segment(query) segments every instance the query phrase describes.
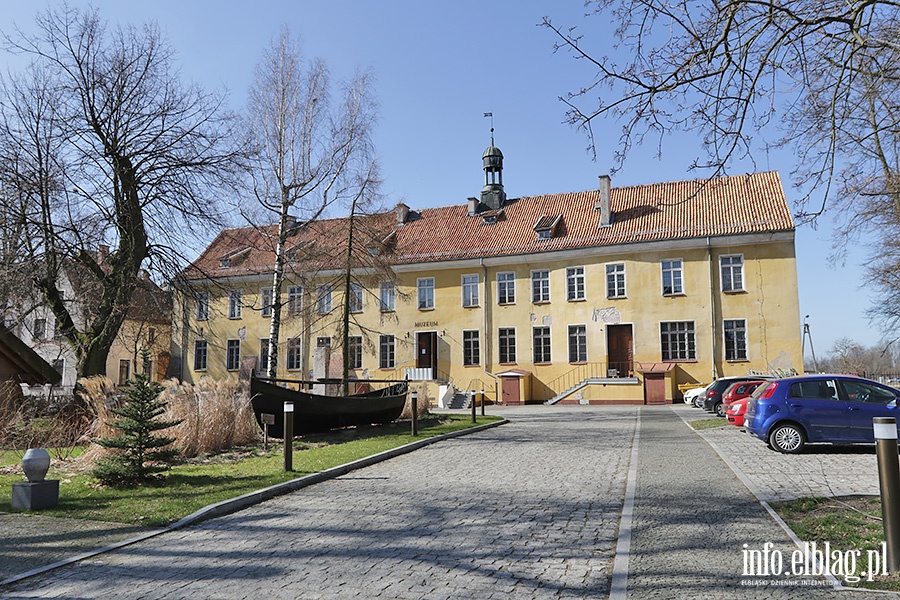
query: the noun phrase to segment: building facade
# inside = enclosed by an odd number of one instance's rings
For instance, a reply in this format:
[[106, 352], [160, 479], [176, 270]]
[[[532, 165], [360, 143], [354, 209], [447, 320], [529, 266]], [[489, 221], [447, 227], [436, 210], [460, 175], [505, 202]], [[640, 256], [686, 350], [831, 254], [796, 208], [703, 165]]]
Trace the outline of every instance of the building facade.
[[[331, 219], [300, 226], [289, 242], [290, 273], [278, 299], [272, 294], [273, 245], [264, 228], [229, 229], [221, 233], [185, 273], [189, 291], [176, 296], [172, 354], [180, 358], [184, 380], [235, 378], [266, 361], [272, 303], [281, 302], [284, 316], [278, 347], [278, 377], [309, 378], [314, 347], [330, 346], [336, 356], [346, 343], [349, 365], [356, 376], [377, 379], [411, 377], [441, 385], [483, 392], [497, 402], [661, 403], [679, 398], [678, 385], [755, 371], [780, 373], [803, 369], [793, 222], [777, 172], [616, 188], [602, 175], [597, 190], [507, 199], [502, 182], [502, 153], [492, 145], [483, 155], [485, 184], [480, 197], [459, 205], [413, 210], [401, 203], [394, 212], [356, 219], [354, 261], [345, 260], [350, 219]], [[345, 337], [342, 325], [343, 308], [349, 308], [351, 325]]]

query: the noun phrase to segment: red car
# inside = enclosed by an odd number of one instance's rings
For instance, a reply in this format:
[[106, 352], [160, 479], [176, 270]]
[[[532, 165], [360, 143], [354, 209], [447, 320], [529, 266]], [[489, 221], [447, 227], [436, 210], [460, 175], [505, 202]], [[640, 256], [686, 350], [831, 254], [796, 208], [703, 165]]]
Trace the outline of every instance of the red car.
[[[766, 382], [763, 380], [755, 380], [751, 381], [743, 381], [735, 383], [728, 388], [723, 395], [723, 407], [725, 415], [729, 422], [738, 426], [743, 425], [743, 416], [746, 410], [746, 399], [762, 384]], [[736, 417], [731, 409], [737, 405], [739, 412], [739, 423], [734, 420]]]
[[729, 423], [739, 427], [743, 425], [749, 397], [745, 397], [729, 405], [726, 413], [726, 417]]

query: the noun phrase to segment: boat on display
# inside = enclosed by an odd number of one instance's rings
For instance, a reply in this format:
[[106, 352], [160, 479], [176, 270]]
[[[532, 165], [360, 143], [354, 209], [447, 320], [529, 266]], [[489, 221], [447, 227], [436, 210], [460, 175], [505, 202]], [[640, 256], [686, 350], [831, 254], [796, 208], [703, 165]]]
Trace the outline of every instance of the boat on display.
[[[291, 389], [278, 384], [295, 385], [299, 387], [305, 385], [320, 385], [324, 383], [281, 379], [260, 378], [253, 376], [250, 381], [251, 404], [258, 424], [265, 430], [268, 423], [268, 434], [274, 437], [283, 437], [284, 425], [284, 402], [293, 402], [295, 435], [325, 431], [336, 428], [358, 425], [381, 424], [390, 423], [399, 417], [405, 405], [408, 391], [408, 381], [366, 380], [354, 381], [358, 388], [365, 387], [365, 391], [347, 395], [325, 395], [299, 389]], [[371, 384], [386, 383], [390, 385], [380, 389], [371, 390]], [[333, 381], [327, 381], [326, 385], [334, 385]]]

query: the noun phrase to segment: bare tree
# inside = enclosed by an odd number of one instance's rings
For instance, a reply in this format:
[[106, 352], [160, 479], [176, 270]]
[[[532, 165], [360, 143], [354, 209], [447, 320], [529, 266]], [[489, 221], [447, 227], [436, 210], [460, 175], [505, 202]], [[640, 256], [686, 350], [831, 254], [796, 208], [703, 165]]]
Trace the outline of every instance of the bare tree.
[[[283, 29], [257, 66], [253, 85], [250, 91], [245, 126], [247, 145], [253, 152], [250, 170], [253, 192], [267, 220], [277, 219], [277, 231], [271, 239], [275, 255], [267, 373], [267, 377], [275, 377], [283, 305], [281, 295], [284, 280], [288, 239], [306, 224], [315, 221], [334, 203], [355, 198], [358, 187], [357, 173], [371, 173], [372, 161], [371, 129], [375, 121], [375, 108], [370, 74], [359, 74], [345, 87], [343, 101], [335, 106], [331, 104], [329, 75], [325, 63], [317, 59], [304, 64], [299, 45], [288, 29]], [[369, 187], [377, 179], [366, 176]]]
[[[37, 34], [30, 35], [18, 30], [3, 36], [8, 50], [28, 55], [33, 66], [21, 76], [9, 76], [2, 91], [4, 147], [11, 151], [2, 157], [4, 182], [28, 202], [30, 244], [28, 255], [40, 261], [33, 278], [55, 316], [59, 331], [75, 349], [80, 376], [104, 373], [108, 351], [122, 323], [142, 265], [153, 272], [175, 272], [184, 259], [181, 253], [191, 236], [201, 235], [220, 220], [213, 189], [221, 183], [234, 161], [227, 115], [222, 111], [222, 97], [182, 83], [174, 66], [174, 50], [164, 41], [156, 25], [108, 29], [96, 10], [81, 11], [66, 6], [37, 15]], [[75, 318], [59, 290], [61, 270], [75, 269], [84, 279], [82, 286], [89, 309], [84, 319]], [[102, 243], [114, 249], [104, 258], [97, 251]]]

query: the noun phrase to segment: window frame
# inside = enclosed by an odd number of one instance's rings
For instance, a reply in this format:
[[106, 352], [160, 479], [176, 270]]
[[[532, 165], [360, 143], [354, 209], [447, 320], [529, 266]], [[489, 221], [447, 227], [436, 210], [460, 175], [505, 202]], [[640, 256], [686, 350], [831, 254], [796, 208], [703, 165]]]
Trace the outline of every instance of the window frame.
[[[427, 277], [425, 278], [417, 278], [416, 282], [417, 288], [417, 304], [418, 310], [434, 310], [435, 306], [435, 277]], [[423, 293], [425, 294], [424, 303], [423, 302]]]
[[551, 296], [550, 293], [550, 269], [537, 269], [530, 272], [531, 290], [531, 298], [533, 304], [545, 304], [550, 303]]
[[618, 299], [627, 298], [627, 290], [626, 267], [625, 262], [616, 262], [605, 264], [606, 284], [606, 299]]
[[228, 295], [228, 318], [233, 320], [242, 319], [242, 307], [243, 297], [242, 290], [229, 290]]
[[316, 305], [317, 313], [321, 315], [330, 314], [333, 310], [333, 284], [321, 284], [317, 286], [317, 296]]
[[571, 302], [586, 301], [586, 270], [584, 266], [573, 266], [566, 268], [566, 291], [567, 301]]
[[480, 359], [480, 330], [474, 329], [462, 330], [463, 366], [477, 366], [481, 364]]
[[515, 327], [502, 327], [498, 329], [498, 362], [502, 364], [516, 364], [517, 360], [517, 332]]
[[475, 308], [480, 306], [480, 276], [477, 274], [465, 274], [460, 277], [461, 284], [462, 306], [465, 308]]
[[395, 336], [391, 334], [381, 334], [379, 337], [379, 368], [384, 369], [391, 369], [396, 368], [396, 345]]
[[[662, 362], [697, 362], [696, 324], [692, 319], [683, 321], [660, 321], [660, 354]], [[684, 325], [683, 330], [677, 327]]]
[[260, 289], [260, 313], [261, 317], [271, 318], [273, 312], [274, 300], [273, 287], [264, 287]]
[[[532, 326], [532, 358], [534, 364], [552, 364], [552, 334], [550, 325]], [[538, 353], [540, 348], [541, 354], [539, 357]]]
[[297, 316], [302, 313], [303, 301], [303, 286], [299, 285], [293, 285], [288, 287], [287, 305], [289, 316]]
[[[723, 319], [723, 348], [725, 360], [729, 362], [744, 362], [749, 360], [749, 349], [747, 323], [747, 319]], [[740, 323], [741, 327], [732, 326], [732, 330], [731, 335], [733, 339], [729, 340], [729, 323], [734, 324]]]
[[[588, 363], [587, 327], [586, 324], [570, 324], [567, 328], [568, 349], [569, 363]], [[573, 331], [574, 329], [574, 339], [575, 343], [573, 347]]]
[[195, 297], [195, 310], [194, 312], [195, 320], [200, 321], [205, 321], [209, 320], [210, 298], [210, 291], [198, 291]]
[[349, 303], [349, 311], [355, 314], [364, 312], [364, 289], [361, 283], [352, 282], [348, 293], [350, 294]]
[[[670, 259], [664, 259], [660, 260], [662, 296], [673, 296], [684, 295], [684, 263], [682, 258], [672, 258]], [[669, 275], [671, 291], [666, 291], [667, 286], [666, 281], [667, 275]], [[673, 265], [677, 262], [677, 267]]]
[[[743, 254], [728, 254], [719, 256], [720, 273], [720, 288], [723, 293], [740, 293], [746, 291], [744, 273], [744, 265], [745, 263]], [[735, 286], [735, 273], [738, 273], [739, 286]], [[726, 286], [726, 266], [728, 274], [728, 286]], [[726, 259], [730, 260], [728, 265], [725, 264]], [[739, 262], [730, 262], [735, 260]]]
[[[259, 359], [258, 370], [262, 372], [266, 372], [268, 367], [268, 350], [270, 338], [260, 338], [259, 343]], [[276, 358], [276, 366], [277, 364], [277, 356]]]
[[285, 367], [287, 371], [297, 371], [302, 369], [302, 361], [303, 351], [302, 338], [298, 336], [287, 340], [286, 346], [287, 354], [286, 363]]
[[[209, 342], [205, 339], [194, 339], [194, 350], [193, 371], [198, 372], [207, 371], [208, 367], [208, 355]], [[202, 367], [198, 365], [200, 357], [201, 344], [202, 346]]]
[[395, 284], [390, 281], [379, 282], [379, 304], [381, 312], [395, 312]]
[[[226, 340], [225, 365], [227, 371], [232, 372], [239, 371], [240, 367], [241, 357], [240, 339], [234, 338], [230, 338]], [[234, 366], [232, 366], [232, 351], [235, 347], [237, 352]], [[237, 342], [234, 345], [233, 342]]]
[[516, 279], [515, 272], [499, 272], [496, 274], [497, 290], [497, 301], [498, 305], [512, 305], [516, 303], [516, 293], [515, 289]]
[[355, 369], [363, 369], [363, 336], [347, 336], [349, 364], [348, 368]]

